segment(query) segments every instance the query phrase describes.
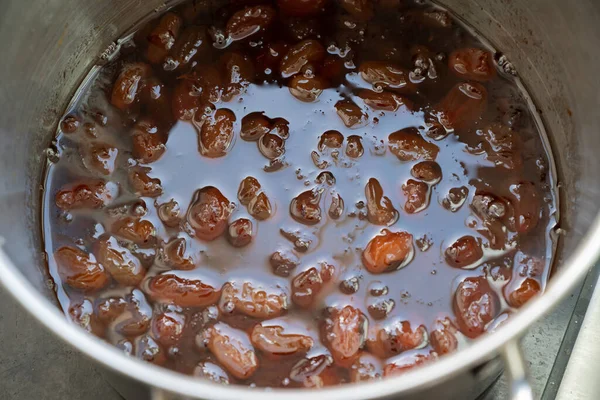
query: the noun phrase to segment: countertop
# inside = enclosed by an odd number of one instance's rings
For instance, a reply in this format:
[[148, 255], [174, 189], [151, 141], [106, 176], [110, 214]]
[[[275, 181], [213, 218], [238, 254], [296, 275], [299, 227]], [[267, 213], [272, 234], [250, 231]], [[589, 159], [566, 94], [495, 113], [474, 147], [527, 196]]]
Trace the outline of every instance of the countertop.
[[598, 378], [598, 368], [600, 361], [600, 323], [600, 285], [597, 284], [576, 341], [572, 350], [570, 359], [564, 373], [560, 388], [557, 394], [557, 400], [575, 400], [600, 399], [600, 381]]
[[95, 368], [92, 362], [48, 332], [23, 309], [0, 286], [0, 400], [30, 400], [34, 399], [57, 400], [83, 399], [88, 400], [121, 400], [120, 395], [106, 382]]

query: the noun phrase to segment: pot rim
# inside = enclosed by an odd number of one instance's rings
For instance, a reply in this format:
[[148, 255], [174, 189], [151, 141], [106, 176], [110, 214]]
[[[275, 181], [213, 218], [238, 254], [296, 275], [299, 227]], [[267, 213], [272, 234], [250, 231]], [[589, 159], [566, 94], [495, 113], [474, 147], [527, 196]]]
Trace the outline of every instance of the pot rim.
[[[384, 380], [342, 385], [337, 387], [320, 389], [318, 394], [331, 400], [373, 399], [400, 393], [407, 393], [428, 387], [434, 382], [446, 381], [466, 369], [488, 360], [498, 354], [507, 343], [523, 334], [531, 324], [545, 314], [567, 295], [586, 274], [600, 256], [600, 214], [598, 214], [580, 244], [564, 263], [562, 267], [550, 281], [545, 293], [529, 302], [494, 333], [482, 336], [466, 348], [397, 377], [391, 377]], [[66, 319], [63, 313], [40, 294], [22, 274], [0, 247], [0, 281], [19, 303], [47, 328], [64, 341], [70, 344], [87, 356], [99, 362], [104, 366], [153, 387], [192, 398], [208, 393], [212, 399], [237, 399], [242, 398], [250, 400], [279, 400], [283, 394], [288, 399], [306, 400], [307, 389], [265, 389], [236, 385], [227, 386], [198, 379], [168, 370], [126, 355], [113, 346], [92, 335]]]

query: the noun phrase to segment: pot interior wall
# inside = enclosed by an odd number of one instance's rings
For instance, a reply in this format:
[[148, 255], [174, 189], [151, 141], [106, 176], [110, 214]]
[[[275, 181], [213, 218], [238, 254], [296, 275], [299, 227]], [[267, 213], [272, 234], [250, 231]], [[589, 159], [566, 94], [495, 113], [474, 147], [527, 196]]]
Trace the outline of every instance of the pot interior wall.
[[453, 10], [493, 44], [495, 48], [505, 54], [513, 64], [532, 97], [548, 133], [558, 170], [559, 191], [561, 204], [560, 223], [563, 232], [556, 259], [555, 268], [569, 268], [562, 263], [574, 250], [600, 211], [600, 184], [597, 176], [600, 171], [600, 159], [597, 155], [600, 144], [600, 136], [597, 132], [600, 125], [600, 115], [597, 111], [600, 101], [600, 86], [595, 78], [600, 64], [597, 51], [600, 41], [600, 28], [597, 23], [600, 9], [593, 1], [583, 0], [573, 4], [558, 1], [538, 0], [510, 1], [484, 0], [444, 0], [443, 3]]
[[[46, 284], [38, 212], [42, 174], [46, 161], [45, 152], [55, 131], [57, 122], [78, 84], [108, 45], [143, 17], [165, 3], [158, 0], [106, 0], [99, 2], [81, 2], [77, 0], [49, 0], [33, 2], [10, 0], [0, 4], [0, 37], [5, 38], [0, 44], [3, 61], [0, 65], [0, 169], [0, 236], [4, 238], [7, 252], [28, 279], [49, 298], [53, 297]], [[561, 1], [531, 0], [504, 2], [493, 0], [445, 0], [445, 4], [472, 25], [512, 62], [534, 98], [550, 135], [559, 170], [561, 186], [561, 225], [566, 232], [557, 265], [562, 268], [562, 255], [571, 253], [599, 211], [600, 193], [597, 176], [600, 171], [600, 136], [597, 131], [600, 121], [600, 89], [594, 79], [596, 71], [600, 71], [600, 58], [593, 56], [600, 43], [599, 10], [589, 0], [580, 0], [576, 5]]]
[[32, 3], [13, 0], [0, 3], [0, 36], [6, 39], [0, 45], [3, 61], [0, 65], [0, 160], [0, 237], [4, 238], [6, 252], [29, 280], [50, 299], [56, 301], [47, 284], [48, 280], [42, 251], [39, 208], [42, 178], [46, 162], [46, 150], [51, 143], [58, 121], [74, 92], [90, 68], [113, 41], [144, 17], [165, 4], [159, 0], [135, 1], [109, 0], [86, 2], [75, 0], [49, 0]]

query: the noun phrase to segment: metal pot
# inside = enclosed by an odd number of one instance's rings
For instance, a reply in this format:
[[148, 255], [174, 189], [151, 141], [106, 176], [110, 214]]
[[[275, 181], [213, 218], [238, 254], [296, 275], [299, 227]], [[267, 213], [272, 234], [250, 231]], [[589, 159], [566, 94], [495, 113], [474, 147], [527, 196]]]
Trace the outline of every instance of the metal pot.
[[[67, 321], [55, 302], [53, 294], [48, 287], [41, 244], [40, 217], [40, 185], [47, 155], [46, 150], [56, 129], [56, 125], [75, 89], [93, 66], [114, 47], [113, 42], [144, 17], [173, 3], [160, 0], [106, 0], [102, 1], [50, 0], [32, 2], [5, 0], [0, 3], [0, 51], [3, 61], [0, 65], [0, 214], [0, 280], [22, 305], [54, 333], [111, 371], [112, 381], [128, 399], [147, 397], [151, 391], [154, 398], [278, 399], [284, 394], [289, 399], [303, 399], [308, 393], [302, 390], [268, 391], [238, 386], [222, 386], [178, 374], [131, 358]], [[497, 355], [503, 355], [514, 380], [514, 396], [531, 397], [517, 341], [535, 320], [545, 314], [564, 297], [585, 274], [600, 253], [600, 156], [600, 136], [596, 128], [600, 125], [600, 81], [595, 78], [600, 66], [597, 50], [600, 45], [600, 6], [591, 0], [572, 2], [544, 0], [444, 0], [443, 4], [458, 14], [508, 57], [531, 94], [549, 134], [557, 165], [561, 199], [561, 238], [556, 259], [556, 271], [544, 295], [531, 302], [495, 333], [482, 337], [466, 349], [444, 358], [433, 364], [384, 381], [338, 387], [311, 393], [330, 399], [419, 398], [475, 398], [499, 375], [502, 367]]]

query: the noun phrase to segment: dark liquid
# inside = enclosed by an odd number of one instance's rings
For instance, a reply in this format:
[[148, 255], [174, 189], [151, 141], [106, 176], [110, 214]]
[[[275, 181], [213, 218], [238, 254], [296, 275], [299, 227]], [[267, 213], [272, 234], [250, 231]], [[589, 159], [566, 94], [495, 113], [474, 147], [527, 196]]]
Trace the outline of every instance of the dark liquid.
[[[496, 300], [492, 316], [485, 321], [486, 331], [492, 330], [521, 304], [510, 296], [528, 277], [539, 284], [535, 292], [543, 291], [550, 270], [552, 251], [550, 231], [555, 224], [548, 156], [525, 100], [513, 81], [501, 74], [483, 84], [488, 90], [487, 109], [480, 118], [437, 141], [427, 137], [427, 123], [437, 111], [436, 106], [456, 84], [465, 81], [448, 70], [448, 56], [455, 49], [484, 46], [455, 21], [449, 27], [429, 25], [417, 16], [430, 9], [416, 5], [394, 6], [392, 12], [378, 5], [368, 26], [338, 7], [328, 3], [326, 13], [294, 20], [307, 26], [308, 36], [318, 38], [334, 54], [347, 43], [352, 50], [342, 71], [312, 104], [297, 100], [275, 70], [268, 75], [259, 70], [256, 77], [241, 94], [215, 107], [229, 109], [236, 115], [233, 140], [224, 157], [212, 158], [200, 155], [197, 130], [190, 121], [169, 121], [165, 153], [150, 165], [150, 177], [160, 179], [162, 194], [155, 198], [135, 196], [127, 176], [136, 163], [132, 156], [131, 130], [134, 124], [150, 114], [146, 109], [121, 111], [109, 104], [112, 86], [124, 64], [145, 60], [143, 41], [156, 22], [141, 30], [114, 61], [105, 66], [81, 104], [74, 111], [81, 124], [75, 133], [58, 135], [59, 160], [49, 167], [45, 194], [44, 227], [50, 272], [56, 281], [59, 300], [69, 316], [89, 330], [137, 356], [187, 374], [208, 375], [195, 367], [206, 360], [205, 369], [228, 368], [211, 349], [203, 349], [203, 333], [215, 322], [209, 317], [218, 307], [181, 307], [150, 295], [149, 280], [161, 272], [201, 281], [219, 289], [228, 282], [250, 282], [270, 290], [283, 290], [287, 295], [287, 310], [268, 324], [284, 327], [285, 332], [310, 336], [314, 343], [308, 352], [274, 356], [256, 350], [259, 368], [248, 378], [221, 375], [222, 380], [262, 386], [319, 386], [357, 380], [358, 360], [351, 365], [328, 361], [331, 365], [314, 373], [319, 379], [300, 378], [293, 369], [302, 359], [330, 354], [331, 346], [320, 329], [326, 323], [328, 306], [338, 309], [350, 305], [362, 312], [369, 325], [360, 340], [376, 338], [379, 331], [408, 320], [413, 330], [422, 325], [429, 332], [419, 344], [384, 357], [380, 363], [402, 365], [401, 356], [408, 356], [407, 366], [419, 364], [419, 356], [429, 361], [443, 353], [431, 343], [431, 332], [447, 319], [451, 336], [456, 337], [459, 348], [467, 344], [473, 334], [462, 335], [463, 325], [457, 321], [455, 291], [466, 277], [485, 277]], [[137, 288], [112, 281], [99, 290], [84, 292], [62, 282], [53, 253], [63, 246], [77, 246], [87, 252], [112, 234], [120, 245], [130, 250], [148, 270]], [[213, 186], [236, 205], [228, 220], [247, 218], [253, 222], [253, 241], [245, 247], [232, 247], [224, 233], [213, 241], [199, 240], [187, 224], [168, 228], [158, 217], [157, 206], [175, 199], [184, 218], [197, 189]], [[389, 61], [414, 71], [416, 46], [425, 46], [436, 73], [419, 83], [415, 92], [403, 95], [415, 105], [392, 112], [370, 109], [356, 96], [361, 88], [372, 88], [353, 67], [370, 60]], [[387, 146], [390, 133], [414, 126], [427, 141], [440, 147], [436, 160], [444, 175], [439, 183], [427, 184], [429, 195], [427, 208], [411, 214], [405, 211], [406, 196], [402, 189], [417, 161], [400, 161]], [[531, 181], [537, 193], [539, 221], [532, 227], [519, 233], [503, 228], [506, 244], [492, 247], [483, 222], [475, 215], [472, 205], [476, 193], [487, 192], [504, 199], [511, 208], [522, 207], [511, 193], [511, 185]], [[364, 248], [384, 229], [408, 232], [414, 237], [414, 258], [399, 270], [377, 274], [369, 273], [361, 260]], [[271, 118], [284, 118], [290, 126], [281, 165], [273, 168], [254, 142], [240, 138], [242, 118], [255, 111]], [[119, 184], [120, 194], [110, 205], [96, 209], [60, 210], [55, 203], [56, 193], [67, 184], [101, 178]], [[493, 163], [479, 133], [492, 123], [515, 127], [522, 144], [519, 150], [522, 167], [511, 169]], [[277, 20], [266, 30], [221, 50], [211, 47], [194, 63], [212, 64], [226, 51], [236, 50], [256, 60], [265, 44], [281, 39], [295, 45], [290, 20]], [[291, 282], [296, 275], [325, 262], [335, 267], [334, 277], [325, 283], [309, 309], [298, 308], [291, 299]], [[376, 178], [400, 217], [390, 226], [374, 225], [367, 216], [365, 186], [370, 178]], [[240, 182], [249, 175], [257, 179], [273, 207], [266, 221], [253, 218], [237, 198]], [[114, 222], [143, 210], [141, 219], [153, 223], [156, 240], [150, 245], [137, 245], [114, 234]], [[446, 248], [467, 234], [482, 242], [482, 256], [466, 269], [448, 265]], [[302, 224], [290, 214], [290, 204], [297, 195], [311, 189], [320, 191], [321, 221], [313, 225]], [[89, 166], [85, 150], [94, 142], [108, 143], [118, 149], [115, 170], [108, 178]], [[155, 258], [158, 250], [174, 238], [182, 238], [195, 269], [173, 270]], [[129, 308], [113, 318], [101, 317], [98, 308], [111, 296], [119, 302], [138, 305], [142, 326], [124, 333], [122, 323], [133, 313]], [[147, 321], [166, 311], [186, 321], [175, 343], [162, 345], [154, 324]], [[348, 128], [333, 107], [341, 99], [351, 99], [369, 115], [367, 125]], [[249, 333], [261, 320], [238, 311], [225, 312], [223, 303], [217, 320]], [[276, 276], [268, 259], [275, 252], [292, 253], [300, 262], [287, 276]], [[194, 21], [220, 27], [239, 6], [213, 7], [201, 13]], [[153, 65], [152, 75], [161, 81], [169, 93], [192, 66], [165, 72], [161, 63]], [[341, 148], [317, 148], [323, 132], [337, 130], [345, 137]], [[346, 154], [349, 136], [359, 135], [365, 153], [357, 159]], [[341, 195], [345, 208], [337, 220], [327, 214], [334, 195]], [[453, 204], [448, 199], [450, 189], [468, 188], [465, 203]], [[332, 185], [317, 179], [326, 170], [336, 179]], [[307, 249], [290, 237], [295, 232], [310, 242]], [[191, 5], [185, 5], [174, 11], [186, 16]], [[313, 151], [320, 156], [316, 162], [310, 157]], [[384, 373], [380, 370], [367, 375], [377, 377]], [[381, 320], [381, 306], [388, 311]], [[385, 374], [397, 372], [386, 367]]]

